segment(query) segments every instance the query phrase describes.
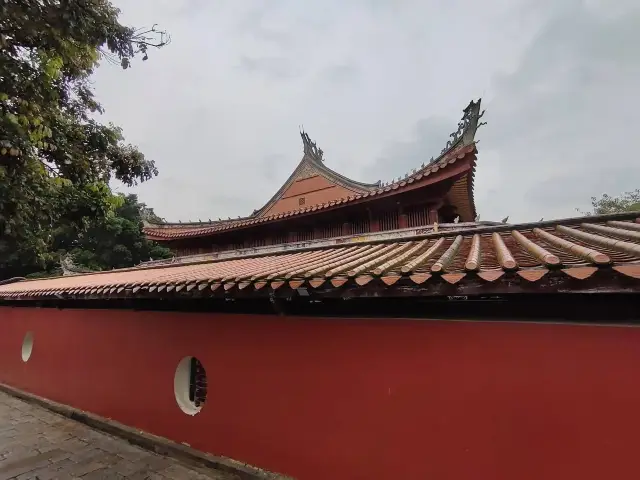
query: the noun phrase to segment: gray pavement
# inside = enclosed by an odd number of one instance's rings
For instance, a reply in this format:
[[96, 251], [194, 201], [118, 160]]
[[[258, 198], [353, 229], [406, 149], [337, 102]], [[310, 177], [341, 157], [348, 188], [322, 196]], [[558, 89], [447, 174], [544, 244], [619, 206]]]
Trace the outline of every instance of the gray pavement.
[[92, 429], [88, 426], [11, 396], [0, 391], [0, 480], [54, 480], [81, 479], [85, 480], [108, 479], [153, 480], [176, 479], [195, 479], [236, 480], [236, 476], [183, 463], [139, 448], [123, 440]]

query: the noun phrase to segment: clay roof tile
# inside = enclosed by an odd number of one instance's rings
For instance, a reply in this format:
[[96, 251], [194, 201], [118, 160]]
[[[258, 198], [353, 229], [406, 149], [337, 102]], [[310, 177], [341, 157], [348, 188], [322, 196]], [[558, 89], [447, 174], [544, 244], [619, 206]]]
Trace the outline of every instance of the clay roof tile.
[[315, 288], [324, 288], [323, 278], [331, 279], [333, 287], [365, 288], [380, 281], [390, 287], [403, 278], [412, 283], [442, 281], [452, 284], [464, 284], [468, 278], [479, 278], [486, 282], [496, 282], [515, 274], [530, 283], [541, 282], [550, 268], [578, 280], [587, 280], [599, 269], [636, 281], [640, 275], [640, 232], [634, 219], [621, 221], [591, 217], [557, 224], [546, 222], [536, 224], [482, 227], [466, 231], [434, 233], [427, 237], [356, 245], [267, 254], [261, 256], [241, 257], [198, 264], [178, 264], [161, 267], [128, 269], [48, 279], [21, 281], [0, 285], [0, 299], [23, 299], [57, 296], [92, 296], [165, 294], [197, 294], [207, 289], [214, 293], [221, 284], [228, 291], [249, 291], [247, 281], [263, 289], [270, 282], [301, 281]]

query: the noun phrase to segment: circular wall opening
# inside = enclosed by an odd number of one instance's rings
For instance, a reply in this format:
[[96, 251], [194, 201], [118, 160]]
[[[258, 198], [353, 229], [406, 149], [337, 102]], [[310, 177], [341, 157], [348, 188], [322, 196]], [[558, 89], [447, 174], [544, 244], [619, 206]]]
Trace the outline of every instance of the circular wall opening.
[[28, 332], [25, 336], [23, 341], [22, 348], [22, 358], [23, 362], [27, 362], [32, 355], [33, 345], [33, 332]]
[[207, 394], [207, 379], [206, 372], [202, 364], [197, 358], [189, 356], [182, 359], [177, 366], [174, 377], [174, 391], [176, 402], [183, 412], [189, 415], [195, 415], [200, 412], [206, 400]]

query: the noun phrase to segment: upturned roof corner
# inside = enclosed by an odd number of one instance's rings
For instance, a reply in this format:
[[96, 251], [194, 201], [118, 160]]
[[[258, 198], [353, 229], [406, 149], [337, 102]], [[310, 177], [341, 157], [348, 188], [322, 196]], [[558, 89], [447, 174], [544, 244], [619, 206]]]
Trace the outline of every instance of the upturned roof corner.
[[481, 105], [481, 97], [476, 101], [472, 100], [469, 104], [463, 111], [463, 116], [458, 125], [458, 129], [449, 135], [450, 138], [441, 152], [441, 156], [445, 154], [449, 151], [459, 146], [464, 146], [469, 145], [475, 141], [475, 136], [477, 129], [481, 126], [486, 124], [486, 122], [479, 122], [485, 112], [484, 110], [480, 111]]

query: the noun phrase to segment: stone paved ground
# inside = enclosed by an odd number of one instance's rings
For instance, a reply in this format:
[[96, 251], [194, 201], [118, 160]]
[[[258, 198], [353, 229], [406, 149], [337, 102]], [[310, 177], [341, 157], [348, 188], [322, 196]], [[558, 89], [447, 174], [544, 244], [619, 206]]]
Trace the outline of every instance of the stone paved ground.
[[0, 392], [0, 480], [16, 479], [23, 480], [81, 479], [85, 480], [106, 479], [154, 480], [175, 479], [196, 479], [235, 480], [236, 476], [199, 467], [188, 466], [177, 461], [136, 447], [123, 440], [92, 429], [85, 425]]

